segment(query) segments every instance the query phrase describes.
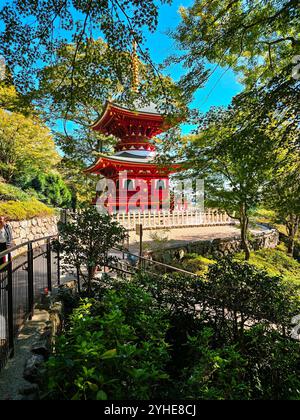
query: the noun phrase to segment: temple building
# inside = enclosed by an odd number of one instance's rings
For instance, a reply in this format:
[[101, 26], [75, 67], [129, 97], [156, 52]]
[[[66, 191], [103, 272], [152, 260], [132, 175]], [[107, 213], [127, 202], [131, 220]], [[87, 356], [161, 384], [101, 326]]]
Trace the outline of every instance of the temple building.
[[108, 199], [106, 204], [110, 211], [128, 212], [138, 209], [142, 211], [149, 210], [158, 211], [167, 207], [170, 200], [169, 179], [170, 174], [180, 170], [180, 165], [162, 166], [155, 163], [156, 151], [155, 136], [169, 129], [170, 125], [166, 121], [165, 117], [159, 114], [153, 105], [148, 107], [131, 110], [111, 102], [107, 102], [103, 113], [97, 121], [92, 125], [92, 129], [100, 132], [105, 135], [112, 135], [119, 139], [115, 147], [115, 153], [112, 157], [100, 154], [96, 163], [84, 171], [88, 173], [96, 174], [113, 181], [116, 193]]
[[[118, 212], [147, 211], [171, 210], [174, 205], [170, 191], [170, 175], [182, 167], [178, 164], [163, 166], [156, 164], [156, 136], [166, 131], [171, 127], [166, 118], [158, 112], [154, 104], [147, 107], [142, 107], [137, 104], [133, 110], [112, 102], [107, 102], [99, 119], [92, 125], [92, 129], [108, 136], [112, 135], [119, 140], [115, 147], [115, 154], [111, 156], [100, 154], [96, 163], [85, 170], [86, 173], [95, 174], [109, 181], [107, 191], [98, 191], [95, 200], [95, 204], [106, 195], [104, 206], [108, 208], [110, 213]], [[138, 94], [139, 77], [137, 51], [137, 45], [133, 42], [132, 64], [133, 74], [133, 91]]]

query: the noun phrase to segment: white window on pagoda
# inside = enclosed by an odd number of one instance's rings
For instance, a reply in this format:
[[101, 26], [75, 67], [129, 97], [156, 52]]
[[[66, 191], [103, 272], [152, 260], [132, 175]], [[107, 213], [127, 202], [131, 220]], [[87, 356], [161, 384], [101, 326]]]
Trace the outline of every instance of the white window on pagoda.
[[162, 190], [166, 188], [165, 181], [163, 180], [158, 180], [157, 183], [156, 187], [157, 189], [161, 189]]

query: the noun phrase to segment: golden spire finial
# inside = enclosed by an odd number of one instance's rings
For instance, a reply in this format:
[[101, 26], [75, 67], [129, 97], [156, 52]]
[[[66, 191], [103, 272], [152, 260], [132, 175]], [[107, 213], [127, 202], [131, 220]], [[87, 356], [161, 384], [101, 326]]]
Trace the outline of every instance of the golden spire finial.
[[138, 93], [139, 81], [139, 62], [137, 54], [137, 43], [134, 37], [133, 36], [132, 53], [132, 61], [133, 79], [132, 88], [133, 92]]

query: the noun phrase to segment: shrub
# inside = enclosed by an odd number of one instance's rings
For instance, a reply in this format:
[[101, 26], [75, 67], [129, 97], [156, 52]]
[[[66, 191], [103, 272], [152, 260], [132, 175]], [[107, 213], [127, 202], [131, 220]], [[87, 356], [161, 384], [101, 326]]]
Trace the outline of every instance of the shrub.
[[168, 347], [164, 339], [168, 324], [165, 319], [165, 313], [153, 306], [151, 297], [141, 290], [126, 289], [122, 294], [111, 290], [106, 292], [101, 303], [85, 299], [72, 315], [70, 330], [56, 341], [56, 354], [47, 362], [48, 374], [48, 394], [45, 398], [54, 399], [89, 399], [93, 400], [116, 399], [147, 399], [160, 397], [159, 391], [168, 376], [165, 372], [165, 366], [168, 359]]
[[14, 221], [29, 219], [36, 217], [44, 217], [51, 216], [55, 213], [54, 209], [49, 208], [45, 204], [33, 199], [29, 201], [20, 202], [12, 201], [4, 202], [0, 202], [0, 214], [6, 216], [8, 220], [16, 220]]
[[[269, 275], [274, 276], [281, 276], [287, 281], [300, 285], [300, 266], [299, 262], [289, 255], [287, 253], [287, 247], [282, 243], [275, 249], [264, 249], [253, 252], [250, 257], [249, 263], [260, 269], [263, 269], [267, 271]], [[243, 258], [242, 254], [237, 254], [234, 258], [240, 262]]]
[[229, 399], [300, 399], [300, 344], [290, 338], [291, 317], [300, 312], [299, 297], [297, 289], [289, 285], [279, 277], [271, 277], [268, 273], [253, 266], [226, 258], [209, 267], [207, 275], [202, 278], [171, 274], [162, 277], [152, 273], [140, 273], [130, 280], [106, 278], [101, 282], [101, 290], [96, 299], [84, 301], [71, 317], [70, 328], [58, 341], [55, 354], [48, 363], [48, 398], [75, 399], [148, 399], [152, 398], [216, 400]]
[[47, 174], [39, 174], [28, 183], [27, 182], [26, 188], [33, 188], [38, 194], [39, 199], [47, 204], [57, 207], [65, 208], [69, 208], [71, 205], [72, 196], [71, 192], [59, 174], [51, 173]]
[[249, 384], [251, 391], [251, 399], [276, 400], [300, 400], [300, 355], [299, 342], [285, 336], [281, 335], [278, 331], [266, 329], [264, 325], [257, 325], [245, 331], [244, 347], [240, 349], [247, 361], [246, 379]]
[[181, 383], [183, 398], [225, 400], [300, 400], [300, 380], [299, 375], [300, 371], [299, 364], [300, 360], [299, 343], [289, 338], [283, 337], [276, 331], [270, 331], [260, 324], [251, 328], [244, 333], [245, 339], [243, 346], [239, 342], [216, 347], [214, 341], [214, 330], [205, 328], [196, 335], [188, 338], [187, 349], [191, 362], [183, 371]]
[[224, 258], [215, 265], [211, 266], [207, 275], [206, 292], [202, 304], [212, 312], [211, 320], [214, 324], [214, 328], [222, 342], [235, 342], [244, 338], [244, 331], [248, 328], [258, 324], [262, 324], [268, 326], [271, 330], [275, 326], [281, 333], [286, 334], [290, 328], [290, 323], [293, 316], [299, 314], [299, 294], [297, 288], [284, 282], [281, 277], [276, 276], [272, 277], [266, 271], [258, 269], [252, 265], [245, 263], [241, 263], [234, 261], [229, 258]]
[[0, 201], [27, 201], [31, 199], [31, 195], [12, 185], [0, 181]]
[[116, 222], [107, 214], [99, 214], [94, 207], [89, 206], [82, 209], [82, 211], [71, 215], [67, 223], [61, 223], [59, 227], [60, 235], [60, 241], [54, 243], [54, 247], [60, 250], [62, 257], [62, 265], [76, 267], [80, 273], [87, 287], [87, 293], [91, 296], [91, 284], [94, 277], [96, 266], [106, 266], [114, 260], [114, 257], [107, 254], [109, 250], [123, 242], [127, 236], [125, 228], [120, 225]]

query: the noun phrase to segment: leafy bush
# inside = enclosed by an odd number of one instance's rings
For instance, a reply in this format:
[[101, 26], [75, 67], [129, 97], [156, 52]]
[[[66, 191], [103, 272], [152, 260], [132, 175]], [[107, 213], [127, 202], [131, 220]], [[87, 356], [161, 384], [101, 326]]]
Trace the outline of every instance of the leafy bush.
[[208, 270], [210, 265], [214, 264], [215, 260], [199, 255], [195, 254], [187, 254], [182, 260], [180, 263], [180, 267], [181, 267], [185, 270], [192, 272], [196, 274], [201, 275], [205, 274]]
[[31, 195], [14, 186], [13, 185], [2, 182], [0, 182], [0, 201], [24, 201], [32, 199]]
[[214, 330], [205, 328], [196, 335], [188, 338], [187, 348], [192, 361], [189, 366], [184, 369], [181, 381], [182, 393], [184, 398], [188, 398], [204, 400], [246, 400], [251, 398], [251, 388], [250, 383], [247, 383], [247, 361], [245, 357], [241, 355], [234, 345], [230, 345], [217, 348], [213, 348], [213, 342]]
[[210, 267], [207, 277], [206, 287], [207, 291], [203, 300], [203, 304], [215, 315], [211, 317], [214, 324], [214, 328], [222, 342], [225, 338], [227, 342], [236, 342], [236, 340], [243, 340], [245, 330], [258, 324], [263, 324], [273, 330], [274, 326], [283, 333], [289, 329], [291, 320], [293, 316], [299, 314], [299, 294], [296, 288], [292, 285], [284, 283], [281, 277], [271, 277], [266, 271], [257, 269], [256, 267], [247, 263], [239, 263], [228, 258], [224, 258], [214, 265]]
[[45, 204], [33, 199], [29, 201], [20, 202], [14, 201], [0, 202], [0, 214], [6, 216], [10, 220], [17, 220], [15, 221], [29, 219], [36, 217], [44, 217], [51, 216], [55, 213], [54, 209], [49, 208]]
[[291, 317], [300, 312], [299, 295], [296, 288], [286, 283], [279, 277], [273, 277], [251, 265], [226, 258], [209, 267], [207, 274], [201, 278], [173, 274], [161, 277], [150, 273], [140, 273], [130, 280], [115, 279], [107, 276], [101, 283], [101, 292], [96, 300], [85, 300], [70, 318], [70, 327], [57, 343], [56, 352], [48, 363], [48, 394], [45, 398], [76, 399], [145, 399], [154, 398], [215, 400], [232, 399], [300, 399], [300, 352], [299, 343], [290, 338]]
[[151, 297], [143, 291], [125, 287], [122, 294], [111, 290], [106, 292], [101, 303], [85, 299], [71, 317], [71, 326], [67, 334], [59, 338], [56, 344], [56, 355], [47, 362], [49, 399], [90, 399], [94, 400], [115, 399], [146, 399], [159, 397], [159, 391], [162, 384], [169, 378], [165, 371], [165, 366], [168, 359], [168, 347], [165, 341], [165, 334], [168, 327], [164, 312], [154, 307]]
[[110, 250], [123, 242], [127, 236], [125, 228], [120, 225], [107, 214], [99, 214], [94, 207], [89, 206], [82, 209], [79, 213], [71, 214], [68, 221], [59, 225], [60, 237], [59, 241], [54, 242], [54, 247], [60, 250], [62, 256], [61, 260], [63, 266], [71, 266], [77, 268], [87, 287], [87, 293], [91, 296], [91, 285], [95, 272], [97, 266], [103, 267], [108, 265], [113, 262], [115, 258], [107, 254]]
[[59, 174], [50, 173], [48, 174], [39, 174], [28, 183], [27, 182], [26, 188], [33, 188], [38, 194], [39, 199], [47, 204], [57, 207], [66, 208], [70, 208], [72, 196], [71, 192]]
[[275, 211], [266, 209], [264, 208], [258, 208], [253, 211], [252, 218], [256, 223], [269, 223], [274, 224], [276, 221], [277, 220]]

